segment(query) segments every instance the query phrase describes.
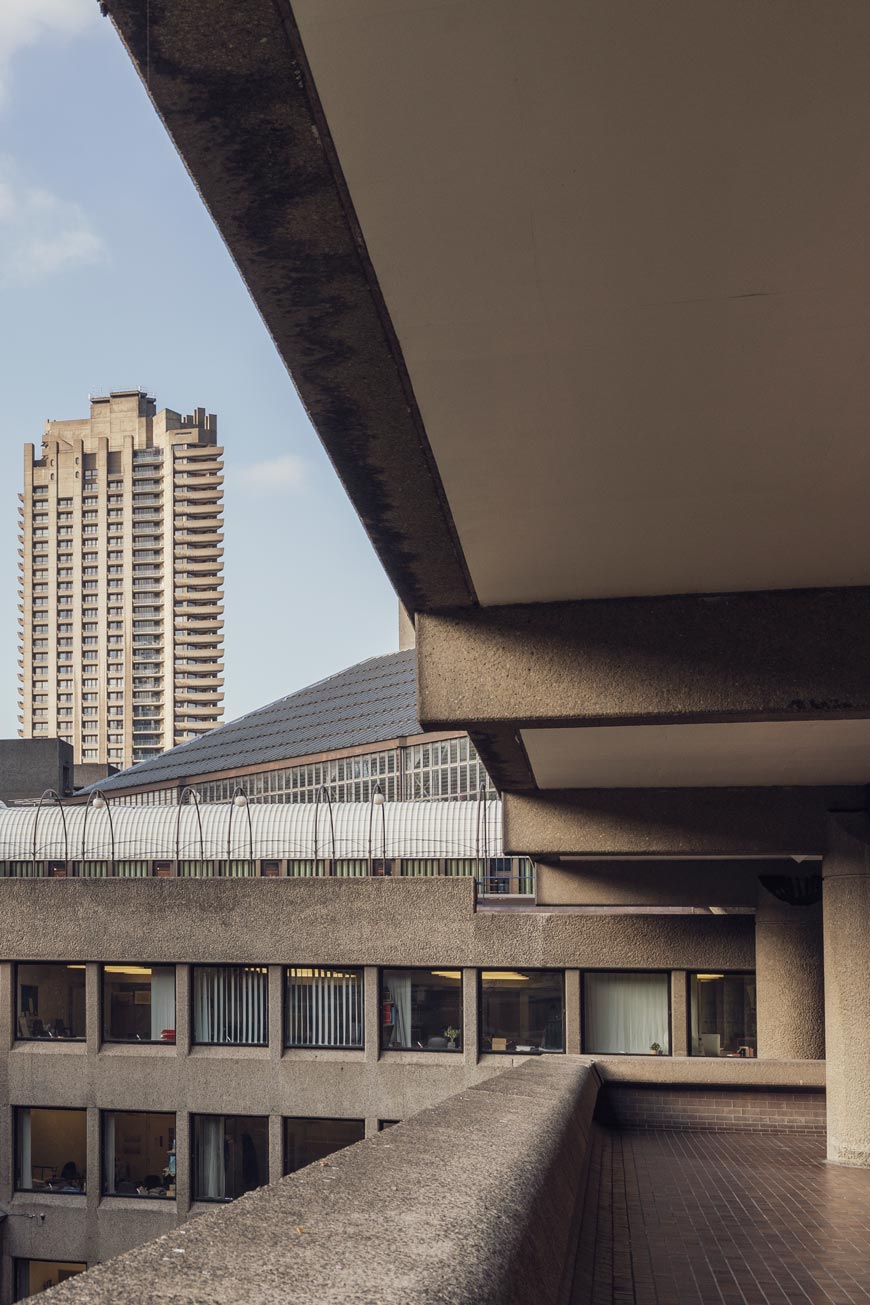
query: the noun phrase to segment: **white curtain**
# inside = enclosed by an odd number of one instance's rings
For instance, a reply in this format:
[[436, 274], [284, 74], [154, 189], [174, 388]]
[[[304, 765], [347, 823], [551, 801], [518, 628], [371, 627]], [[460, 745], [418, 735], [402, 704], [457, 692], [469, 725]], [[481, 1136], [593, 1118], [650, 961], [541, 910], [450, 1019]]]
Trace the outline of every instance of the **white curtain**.
[[317, 969], [299, 971], [290, 969], [288, 981], [286, 1039], [289, 1046], [353, 1047], [362, 1045], [363, 984], [361, 972]]
[[114, 1193], [116, 1188], [116, 1142], [115, 1115], [110, 1113], [105, 1116], [104, 1141], [104, 1169], [107, 1192]]
[[159, 1041], [164, 1030], [175, 1029], [175, 969], [171, 966], [153, 966], [151, 972], [151, 1041]]
[[194, 1038], [196, 1042], [240, 1045], [261, 1044], [267, 1042], [268, 999], [266, 970], [260, 968], [235, 966], [231, 967], [197, 967], [194, 971]]
[[196, 1121], [196, 1178], [195, 1199], [222, 1200], [226, 1193], [224, 1154], [224, 1116], [200, 1116]]
[[18, 1147], [19, 1167], [18, 1186], [23, 1189], [29, 1189], [33, 1188], [32, 1173], [31, 1127], [31, 1118], [29, 1109], [19, 1109], [18, 1114]]
[[590, 972], [584, 975], [585, 1009], [584, 1049], [596, 1053], [649, 1053], [653, 1043], [658, 1043], [664, 1052], [669, 1052], [668, 1006], [669, 1002], [669, 982], [667, 974], [620, 972]]
[[411, 1048], [411, 1016], [412, 1002], [411, 989], [412, 979], [410, 975], [391, 973], [388, 983], [389, 992], [394, 1006], [394, 1019], [391, 1046]]

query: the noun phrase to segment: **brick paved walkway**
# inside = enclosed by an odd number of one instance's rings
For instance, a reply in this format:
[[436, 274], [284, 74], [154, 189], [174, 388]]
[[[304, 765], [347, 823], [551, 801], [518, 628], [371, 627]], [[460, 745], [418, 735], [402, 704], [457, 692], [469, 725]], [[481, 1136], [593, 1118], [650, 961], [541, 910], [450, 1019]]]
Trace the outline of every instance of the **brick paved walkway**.
[[726, 1133], [675, 1131], [615, 1131], [596, 1126], [572, 1305], [845, 1305], [870, 1301], [870, 1171], [826, 1165], [823, 1137], [819, 1135]]

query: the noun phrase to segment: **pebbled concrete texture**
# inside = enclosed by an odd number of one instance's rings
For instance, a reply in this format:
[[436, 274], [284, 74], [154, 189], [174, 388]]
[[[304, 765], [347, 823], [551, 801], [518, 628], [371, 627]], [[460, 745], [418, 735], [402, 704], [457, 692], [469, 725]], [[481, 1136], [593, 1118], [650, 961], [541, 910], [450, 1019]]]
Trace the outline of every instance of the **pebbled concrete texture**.
[[823, 902], [825, 1021], [828, 1091], [827, 1096], [828, 1160], [842, 1164], [870, 1167], [870, 1022], [867, 1017], [868, 935], [870, 928], [870, 822], [864, 814], [841, 814], [830, 817], [830, 851], [823, 864]]
[[653, 718], [657, 721], [830, 717], [866, 717], [870, 711], [870, 670], [866, 656], [870, 611], [867, 589], [846, 588], [610, 599], [474, 608], [417, 615], [419, 714], [425, 728], [463, 727], [501, 721], [560, 725], [571, 721], [636, 723]]
[[769, 1059], [822, 1059], [825, 1054], [824, 988], [821, 904], [794, 907], [781, 902], [759, 885], [756, 918], [756, 952], [758, 1057]]
[[567, 1057], [558, 1062], [529, 1062], [467, 1091], [387, 1131], [224, 1208], [198, 1217], [188, 1225], [41, 1295], [49, 1305], [123, 1305], [138, 1299], [169, 1305], [309, 1305], [515, 1305], [533, 1300], [539, 1305], [557, 1305], [571, 1276], [593, 1115], [599, 1082], [594, 1066], [580, 1057]]
[[505, 854], [526, 854], [543, 861], [554, 856], [736, 858], [823, 856], [827, 848], [828, 811], [858, 809], [863, 801], [861, 789], [852, 787], [775, 786], [759, 788], [680, 788], [544, 790], [534, 795], [508, 792], [503, 795]]
[[[440, 966], [568, 966], [614, 968], [754, 968], [754, 926], [750, 916], [595, 916], [527, 911], [476, 912], [471, 879], [241, 880], [32, 880], [4, 881], [0, 893], [0, 955], [7, 959], [127, 962], [389, 965]], [[143, 939], [147, 939], [148, 956], [142, 956]]]

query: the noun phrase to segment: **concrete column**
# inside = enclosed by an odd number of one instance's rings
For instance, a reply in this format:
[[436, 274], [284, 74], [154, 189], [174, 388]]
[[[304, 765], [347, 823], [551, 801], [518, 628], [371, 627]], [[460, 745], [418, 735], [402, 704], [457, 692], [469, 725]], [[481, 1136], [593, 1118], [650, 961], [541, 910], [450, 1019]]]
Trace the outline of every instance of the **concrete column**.
[[379, 1059], [380, 1033], [380, 1007], [379, 974], [377, 967], [366, 967], [364, 971], [364, 1057], [366, 1062], [376, 1063]]
[[283, 1000], [284, 966], [268, 966], [268, 1030], [270, 1057], [271, 1062], [280, 1062], [283, 1054]]
[[833, 815], [829, 822], [827, 854], [823, 866], [825, 1021], [827, 1061], [827, 1152], [829, 1161], [870, 1168], [870, 1013], [868, 1009], [868, 940], [870, 936], [870, 824], [863, 813]]
[[189, 1055], [193, 1036], [192, 1021], [192, 967], [188, 964], [178, 964], [176, 968], [176, 1042], [177, 1054], [181, 1056]]
[[821, 905], [794, 906], [781, 902], [759, 884], [756, 921], [757, 1054], [762, 1059], [823, 1059], [825, 1055], [824, 991]]
[[4, 1051], [8, 1051], [17, 1036], [17, 1019], [16, 1015], [17, 1001], [15, 986], [15, 965], [8, 963], [3, 963], [0, 967], [0, 1046]]
[[671, 1055], [676, 1056], [689, 1056], [688, 1001], [687, 979], [686, 970], [676, 970], [671, 972]]
[[86, 1046], [88, 1057], [99, 1052], [102, 1040], [101, 1013], [101, 966], [90, 963], [86, 965], [85, 980]]
[[479, 1051], [478, 1025], [479, 1021], [478, 1006], [478, 992], [477, 969], [467, 968], [462, 971], [462, 1042], [464, 1063], [467, 1069], [474, 1069], [478, 1063]]
[[579, 969], [566, 969], [565, 974], [565, 996], [566, 1050], [567, 1054], [580, 1054], [582, 1042], [581, 1037], [581, 975]]
[[[95, 1215], [100, 1203], [103, 1180], [101, 1165], [101, 1110], [92, 1106], [86, 1109], [86, 1200], [88, 1212]], [[97, 1258], [96, 1248], [88, 1247], [88, 1259]]]
[[179, 1219], [184, 1219], [189, 1213], [192, 1197], [192, 1167], [193, 1163], [192, 1146], [192, 1116], [185, 1110], [178, 1110], [176, 1117], [176, 1208]]
[[283, 1138], [283, 1120], [281, 1115], [269, 1115], [269, 1136], [268, 1140], [269, 1152], [269, 1183], [277, 1183], [284, 1174]]

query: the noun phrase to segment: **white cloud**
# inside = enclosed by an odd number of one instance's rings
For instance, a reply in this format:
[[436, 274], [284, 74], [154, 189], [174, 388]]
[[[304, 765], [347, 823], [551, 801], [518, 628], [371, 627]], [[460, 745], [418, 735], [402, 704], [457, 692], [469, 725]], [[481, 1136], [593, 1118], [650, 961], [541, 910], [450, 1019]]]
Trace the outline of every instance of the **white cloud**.
[[307, 463], [292, 452], [275, 458], [254, 463], [240, 469], [237, 473], [237, 478], [240, 484], [247, 489], [256, 493], [282, 492], [304, 488], [307, 480]]
[[20, 286], [38, 283], [67, 268], [95, 263], [102, 260], [106, 251], [103, 241], [80, 206], [21, 179], [12, 160], [0, 157], [0, 286]]
[[56, 39], [74, 36], [100, 15], [95, 0], [0, 0], [0, 103], [9, 91], [10, 66], [14, 56], [21, 50], [47, 37]]

